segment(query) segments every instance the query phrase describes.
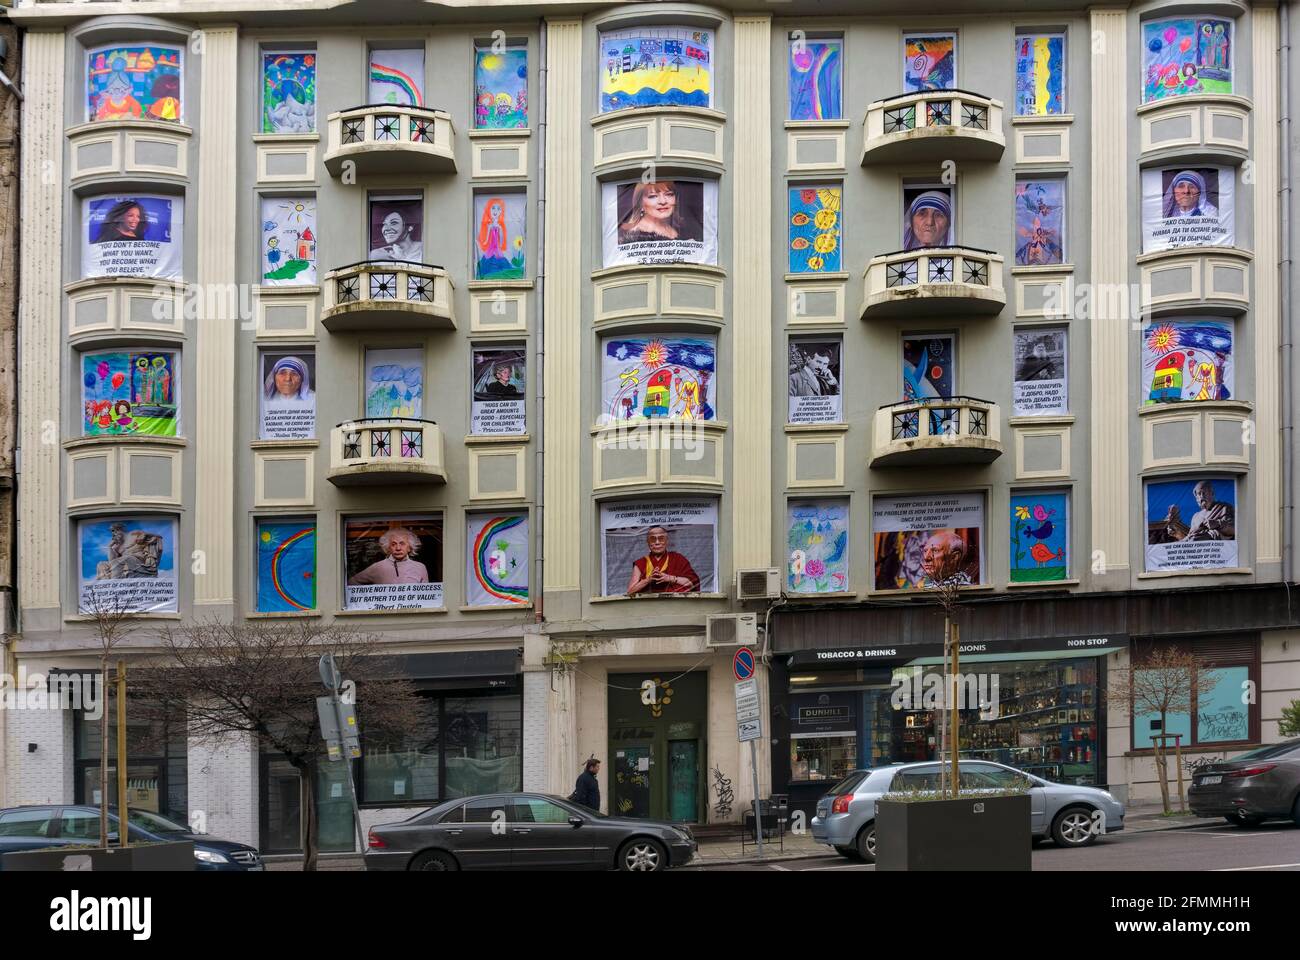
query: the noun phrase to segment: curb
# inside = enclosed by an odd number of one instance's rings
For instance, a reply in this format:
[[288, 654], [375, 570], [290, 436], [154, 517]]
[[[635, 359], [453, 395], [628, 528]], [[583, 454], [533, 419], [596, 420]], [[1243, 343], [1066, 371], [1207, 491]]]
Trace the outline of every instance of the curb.
[[743, 864], [762, 864], [793, 860], [809, 860], [816, 859], [837, 860], [844, 859], [836, 854], [825, 854], [816, 852], [804, 853], [797, 853], [791, 852], [780, 854], [764, 856], [761, 860], [756, 855], [746, 855], [742, 857], [712, 858], [701, 858], [697, 856], [687, 863], [681, 866], [686, 867], [700, 867]]

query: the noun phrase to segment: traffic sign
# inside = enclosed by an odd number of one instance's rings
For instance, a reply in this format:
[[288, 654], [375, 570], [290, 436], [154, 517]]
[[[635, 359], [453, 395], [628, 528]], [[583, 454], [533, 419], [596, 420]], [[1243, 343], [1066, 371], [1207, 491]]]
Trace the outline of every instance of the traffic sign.
[[753, 651], [747, 647], [740, 647], [733, 656], [733, 673], [737, 681], [744, 681], [753, 677], [755, 672], [755, 657]]
[[738, 741], [743, 742], [758, 740], [762, 737], [761, 721], [755, 720], [753, 721], [738, 722]]

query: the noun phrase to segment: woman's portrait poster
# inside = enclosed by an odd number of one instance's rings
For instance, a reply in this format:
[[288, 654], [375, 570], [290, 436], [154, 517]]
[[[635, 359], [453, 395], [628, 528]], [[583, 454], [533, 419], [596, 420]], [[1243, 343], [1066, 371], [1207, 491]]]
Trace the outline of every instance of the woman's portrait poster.
[[315, 366], [315, 351], [299, 349], [291, 352], [277, 351], [265, 351], [261, 353], [260, 388], [260, 440], [305, 440], [314, 438], [316, 421]]
[[638, 265], [688, 263], [717, 264], [717, 207], [718, 185], [716, 181], [675, 180], [667, 181], [609, 183], [603, 184], [603, 265], [607, 267], [626, 264]]
[[110, 277], [130, 277], [180, 280], [183, 275], [182, 239], [184, 202], [181, 196], [138, 195], [93, 196], [82, 201], [83, 226], [81, 252], [83, 278]]
[[1142, 172], [1142, 208], [1143, 252], [1147, 253], [1192, 246], [1234, 246], [1235, 175], [1231, 167], [1170, 167], [1161, 169], [1147, 169]]
[[903, 249], [907, 251], [935, 247], [949, 247], [955, 243], [955, 208], [953, 187], [942, 185], [913, 185], [903, 189]]
[[372, 261], [389, 261], [423, 263], [423, 199], [421, 195], [374, 195], [369, 196], [368, 242], [369, 248], [368, 259]]
[[472, 376], [471, 435], [503, 435], [524, 434], [526, 430], [526, 353], [522, 344], [475, 348], [472, 351]]

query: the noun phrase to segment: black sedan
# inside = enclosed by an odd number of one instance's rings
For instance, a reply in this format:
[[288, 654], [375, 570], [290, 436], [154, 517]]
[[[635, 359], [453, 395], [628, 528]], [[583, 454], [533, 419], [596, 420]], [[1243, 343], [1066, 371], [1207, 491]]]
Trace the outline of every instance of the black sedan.
[[549, 794], [518, 793], [469, 797], [449, 801], [398, 823], [377, 825], [370, 830], [365, 861], [368, 870], [417, 870], [440, 871], [498, 869], [659, 871], [688, 862], [695, 854], [697, 844], [688, 827], [660, 821], [609, 816]]
[[1257, 749], [1228, 760], [1212, 762], [1197, 769], [1188, 793], [1188, 801], [1193, 813], [1200, 817], [1221, 817], [1238, 826], [1252, 827], [1268, 819], [1291, 819], [1300, 827], [1300, 737]]
[[[31, 805], [0, 810], [0, 854], [11, 852], [59, 847], [93, 845], [99, 842], [99, 807], [86, 805]], [[146, 810], [128, 809], [129, 839], [131, 844], [168, 841], [192, 841], [194, 845], [195, 869], [199, 871], [262, 871], [264, 867], [256, 848], [245, 844], [194, 833], [187, 827]], [[115, 812], [109, 812], [109, 844], [117, 844], [119, 821]]]

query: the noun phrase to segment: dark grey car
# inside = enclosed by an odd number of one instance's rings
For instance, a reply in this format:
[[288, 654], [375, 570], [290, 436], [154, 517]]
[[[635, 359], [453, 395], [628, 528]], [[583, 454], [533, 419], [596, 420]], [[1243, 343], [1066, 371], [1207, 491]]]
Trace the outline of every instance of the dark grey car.
[[556, 796], [528, 793], [476, 796], [449, 801], [401, 822], [371, 827], [365, 859], [367, 870], [598, 870], [657, 871], [687, 863], [695, 854], [696, 842], [688, 827], [660, 821], [608, 816]]
[[1300, 737], [1257, 749], [1228, 760], [1214, 762], [1197, 768], [1188, 795], [1189, 806], [1196, 815], [1202, 817], [1223, 817], [1231, 823], [1246, 827], [1257, 825], [1267, 819], [1292, 819], [1300, 827]]

